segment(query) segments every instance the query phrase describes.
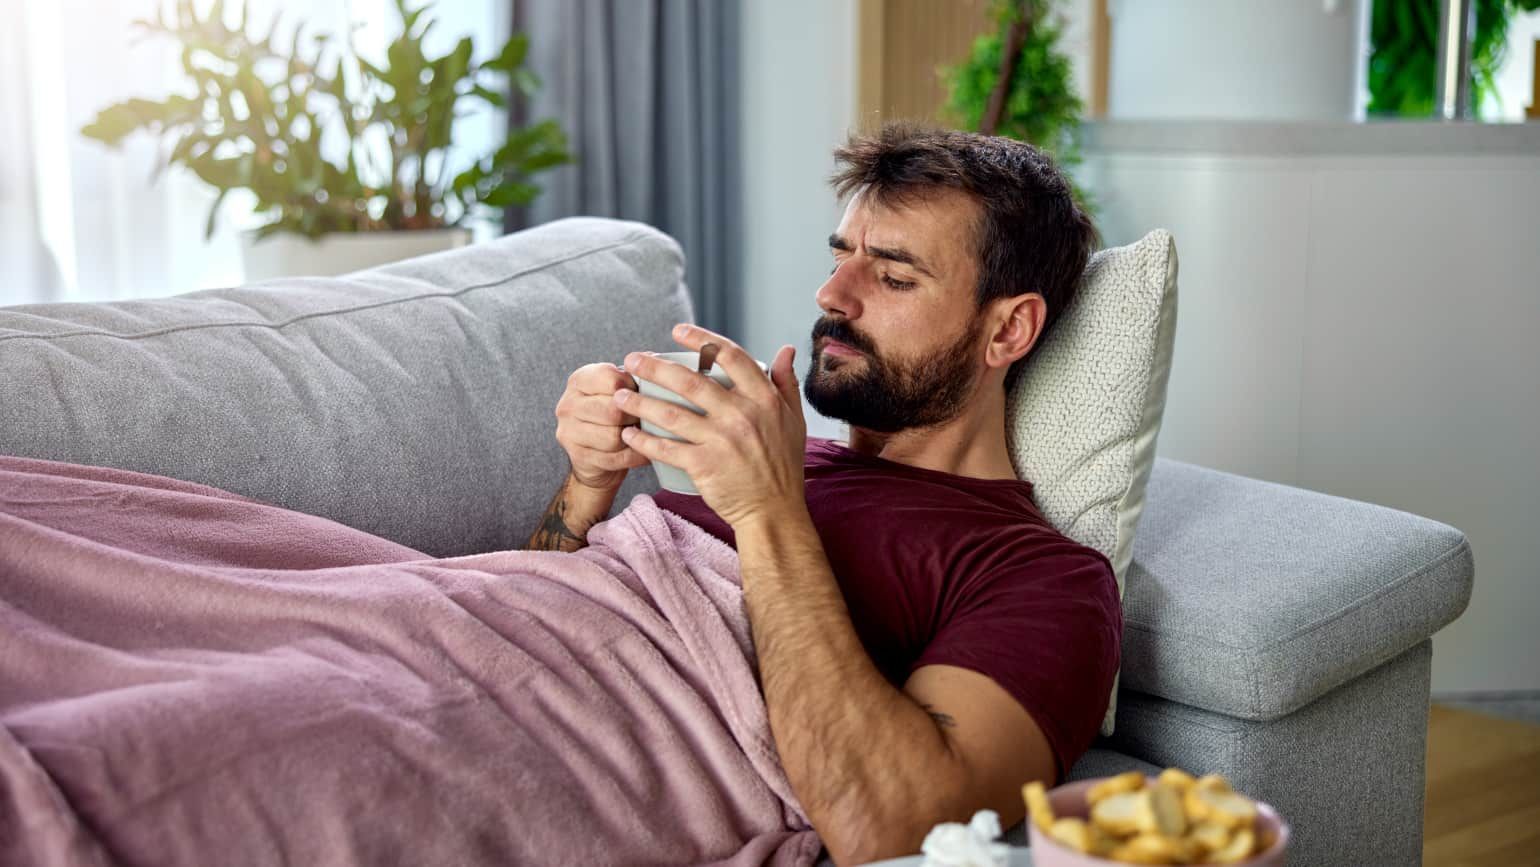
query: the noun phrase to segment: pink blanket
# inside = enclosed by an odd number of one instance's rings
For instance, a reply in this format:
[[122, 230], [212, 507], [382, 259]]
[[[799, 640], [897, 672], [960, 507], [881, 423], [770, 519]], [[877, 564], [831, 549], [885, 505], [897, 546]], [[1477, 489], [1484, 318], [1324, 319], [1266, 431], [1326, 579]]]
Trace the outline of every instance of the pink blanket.
[[576, 554], [502, 552], [440, 560], [340, 525], [193, 484], [124, 471], [0, 457], [0, 864], [151, 864], [812, 864], [821, 849], [780, 767], [760, 693], [734, 552], [644, 497], [591, 533], [591, 546]]

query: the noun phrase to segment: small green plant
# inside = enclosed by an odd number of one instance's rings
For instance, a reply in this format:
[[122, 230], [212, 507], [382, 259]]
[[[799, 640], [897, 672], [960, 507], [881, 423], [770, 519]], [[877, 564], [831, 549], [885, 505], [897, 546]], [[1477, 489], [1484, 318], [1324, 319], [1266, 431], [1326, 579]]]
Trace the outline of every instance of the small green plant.
[[[1079, 130], [1083, 106], [1074, 86], [1071, 61], [1058, 47], [1063, 25], [1052, 13], [1053, 0], [996, 0], [994, 11], [996, 30], [975, 39], [968, 57], [958, 65], [940, 70], [948, 95], [943, 111], [950, 121], [965, 129], [1007, 136], [1033, 144], [1052, 155], [1062, 168], [1068, 169], [1080, 163]], [[1012, 72], [1003, 92], [999, 94], [1002, 63], [1007, 63]], [[1086, 191], [1075, 185], [1076, 197], [1089, 208], [1091, 201]], [[1001, 101], [997, 117], [990, 117], [991, 97]], [[1014, 60], [1005, 56], [1014, 49]]]
[[523, 66], [528, 37], [516, 33], [491, 60], [476, 64], [472, 39], [463, 37], [448, 54], [429, 58], [424, 51], [424, 37], [433, 26], [430, 2], [411, 10], [405, 0], [395, 0], [401, 29], [378, 66], [356, 55], [351, 29], [340, 48], [329, 33], [316, 35], [308, 53], [302, 46], [302, 25], [295, 26], [288, 45], [278, 45], [279, 16], [262, 36], [248, 35], [248, 8], [241, 4], [238, 27], [226, 26], [226, 0], [215, 0], [202, 16], [191, 0], [176, 0], [172, 21], [159, 6], [154, 20], [133, 22], [141, 37], [168, 36], [181, 43], [181, 63], [196, 91], [160, 100], [130, 99], [103, 109], [81, 133], [113, 147], [139, 129], [150, 131], [170, 143], [155, 166], [154, 179], [169, 165], [183, 166], [219, 191], [206, 221], [206, 237], [212, 235], [221, 201], [233, 190], [250, 190], [267, 222], [258, 229], [258, 238], [284, 231], [315, 237], [331, 232], [436, 228], [458, 225], [485, 212], [531, 202], [541, 191], [530, 179], [536, 173], [570, 161], [564, 132], [550, 119], [512, 131], [500, 146], [451, 176], [447, 158], [458, 104], [467, 98], [501, 108], [509, 84], [528, 95], [539, 87], [538, 79]]
[[[1441, 3], [1437, 0], [1373, 0], [1368, 75], [1369, 100], [1366, 112], [1376, 116], [1432, 117], [1435, 111]], [[1477, 116], [1488, 99], [1498, 99], [1495, 77], [1502, 64], [1506, 51], [1509, 24], [1515, 11], [1533, 12], [1540, 8], [1540, 0], [1475, 0], [1475, 23], [1471, 46], [1471, 110]]]

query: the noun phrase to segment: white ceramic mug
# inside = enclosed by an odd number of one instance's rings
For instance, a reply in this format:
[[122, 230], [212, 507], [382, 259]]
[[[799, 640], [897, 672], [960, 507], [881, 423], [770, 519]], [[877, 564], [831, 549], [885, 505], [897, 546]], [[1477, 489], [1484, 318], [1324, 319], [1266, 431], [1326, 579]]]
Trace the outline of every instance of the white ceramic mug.
[[[683, 470], [668, 464], [655, 460], [651, 462], [663, 488], [672, 492], [695, 495], [700, 494], [689, 477]], [[643, 395], [664, 400], [702, 415], [706, 414], [704, 410], [670, 390], [644, 379], [633, 372], [631, 374], [637, 383], [639, 392]], [[653, 357], [683, 365], [693, 372], [697, 370], [700, 355], [693, 351], [678, 352], [657, 353]], [[712, 379], [726, 388], [734, 388], [731, 379], [720, 364], [713, 364], [709, 374]], [[640, 426], [645, 432], [670, 439], [683, 441], [683, 439], [643, 419]], [[769, 371], [764, 363], [756, 361], [762, 371]]]

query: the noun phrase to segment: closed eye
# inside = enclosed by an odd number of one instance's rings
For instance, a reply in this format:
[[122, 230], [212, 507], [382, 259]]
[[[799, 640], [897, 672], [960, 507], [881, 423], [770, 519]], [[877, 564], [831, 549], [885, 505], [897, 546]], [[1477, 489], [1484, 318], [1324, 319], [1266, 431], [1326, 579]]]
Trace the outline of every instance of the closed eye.
[[[884, 273], [880, 278], [883, 283], [893, 289], [899, 291], [905, 291], [915, 288], [916, 282], [898, 280]], [[841, 261], [836, 261], [831, 268], [830, 275], [835, 274], [842, 263]]]

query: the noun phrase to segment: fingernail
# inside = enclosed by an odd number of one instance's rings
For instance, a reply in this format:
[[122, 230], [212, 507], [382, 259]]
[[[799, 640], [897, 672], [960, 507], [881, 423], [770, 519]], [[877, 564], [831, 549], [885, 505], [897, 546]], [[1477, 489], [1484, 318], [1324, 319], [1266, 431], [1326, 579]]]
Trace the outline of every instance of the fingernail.
[[632, 393], [630, 390], [624, 389], [619, 389], [614, 392], [612, 399], [616, 403], [623, 403], [629, 399]]
[[673, 330], [676, 335], [683, 335], [688, 331], [689, 327], [687, 324], [682, 323], [675, 326]]

